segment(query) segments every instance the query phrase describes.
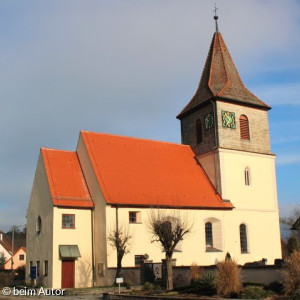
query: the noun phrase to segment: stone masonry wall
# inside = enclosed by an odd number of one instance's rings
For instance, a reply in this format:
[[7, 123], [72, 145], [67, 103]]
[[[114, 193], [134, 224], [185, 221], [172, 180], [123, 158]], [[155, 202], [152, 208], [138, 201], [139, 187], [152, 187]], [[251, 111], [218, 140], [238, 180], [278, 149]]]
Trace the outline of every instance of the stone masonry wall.
[[[222, 148], [227, 148], [237, 150], [247, 151], [268, 154], [270, 154], [271, 149], [270, 148], [269, 125], [268, 122], [268, 112], [263, 110], [235, 104], [218, 101], [217, 102], [218, 133], [219, 135], [219, 146]], [[242, 114], [247, 116], [249, 122], [250, 136], [250, 140], [242, 140], [240, 137], [240, 124], [239, 119]], [[236, 129], [227, 128], [222, 126], [222, 110], [227, 111], [234, 112], [236, 120]]]
[[[204, 119], [206, 114], [213, 112], [213, 107], [212, 103], [208, 103], [208, 104], [202, 107], [198, 110], [184, 117], [181, 121], [181, 128], [182, 144], [191, 145], [196, 154], [200, 154], [205, 153], [211, 151], [215, 144], [215, 129], [213, 128], [209, 130], [205, 130], [204, 123]], [[196, 123], [199, 118], [201, 120], [202, 130], [202, 143], [197, 144], [196, 135]]]

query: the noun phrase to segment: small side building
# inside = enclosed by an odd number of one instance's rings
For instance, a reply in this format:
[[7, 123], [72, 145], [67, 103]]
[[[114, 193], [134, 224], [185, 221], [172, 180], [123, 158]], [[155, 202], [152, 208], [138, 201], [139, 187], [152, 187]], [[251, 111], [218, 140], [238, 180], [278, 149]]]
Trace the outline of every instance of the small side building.
[[28, 283], [30, 280], [30, 274], [31, 266], [37, 266], [37, 277], [36, 281], [48, 287], [58, 288], [79, 287], [92, 287], [92, 212], [94, 205], [86, 185], [78, 160], [76, 152], [47, 149], [41, 149], [32, 190], [27, 216], [27, 271], [26, 278]]

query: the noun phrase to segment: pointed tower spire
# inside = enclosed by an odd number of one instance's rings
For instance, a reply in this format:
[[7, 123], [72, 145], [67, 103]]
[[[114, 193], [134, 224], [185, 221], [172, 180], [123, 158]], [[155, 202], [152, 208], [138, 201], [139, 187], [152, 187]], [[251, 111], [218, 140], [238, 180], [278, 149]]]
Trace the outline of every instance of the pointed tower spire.
[[196, 93], [187, 105], [176, 118], [180, 119], [185, 115], [195, 110], [206, 101], [215, 100], [237, 103], [254, 107], [258, 107], [269, 110], [271, 106], [269, 106], [258, 98], [246, 88], [242, 81], [226, 46], [221, 34], [218, 30], [216, 15], [215, 17], [216, 23], [216, 31], [214, 34], [204, 68]]

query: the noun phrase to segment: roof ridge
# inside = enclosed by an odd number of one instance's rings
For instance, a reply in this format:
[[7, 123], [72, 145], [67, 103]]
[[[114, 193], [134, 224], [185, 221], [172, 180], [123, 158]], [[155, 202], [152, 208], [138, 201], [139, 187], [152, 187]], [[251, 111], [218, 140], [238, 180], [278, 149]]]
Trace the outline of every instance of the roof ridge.
[[57, 149], [45, 147], [41, 147], [40, 149], [42, 150], [49, 151], [54, 151], [67, 152], [76, 153], [76, 151], [72, 150]]
[[138, 140], [142, 141], [158, 143], [165, 144], [174, 145], [184, 147], [189, 147], [189, 145], [185, 145], [178, 143], [172, 142], [162, 141], [151, 139], [141, 138], [129, 136], [127, 136], [115, 134], [106, 133], [98, 132], [89, 131], [81, 130], [80, 132], [86, 133], [89, 134], [105, 135], [106, 136], [118, 137], [126, 139]]

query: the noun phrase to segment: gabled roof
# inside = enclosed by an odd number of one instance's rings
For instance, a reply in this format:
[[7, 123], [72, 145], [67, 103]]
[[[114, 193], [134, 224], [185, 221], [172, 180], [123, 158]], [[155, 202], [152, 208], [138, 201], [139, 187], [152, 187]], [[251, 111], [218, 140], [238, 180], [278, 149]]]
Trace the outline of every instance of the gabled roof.
[[189, 207], [211, 209], [233, 209], [232, 203], [224, 202], [218, 194], [209, 180], [201, 166], [196, 162], [195, 155], [190, 146], [114, 135], [82, 131], [81, 134], [99, 184], [106, 200], [107, 204], [130, 206], [144, 206]]
[[48, 181], [54, 206], [69, 207], [90, 208], [94, 207], [93, 201], [91, 199], [81, 168], [76, 152], [72, 151], [66, 151], [42, 148], [41, 151], [46, 171]]
[[[18, 252], [22, 250], [26, 253], [26, 247], [18, 247], [20, 248], [16, 248], [18, 249], [14, 251], [14, 253], [13, 257], [15, 257], [18, 253]], [[11, 257], [5, 261], [5, 265], [6, 264], [10, 261], [11, 261]]]
[[266, 109], [272, 108], [258, 98], [246, 88], [241, 79], [227, 48], [220, 32], [215, 32], [212, 41], [204, 68], [198, 88], [194, 96], [177, 117], [180, 119], [189, 112], [191, 112], [197, 107], [210, 99], [214, 99], [228, 101], [261, 108]]

